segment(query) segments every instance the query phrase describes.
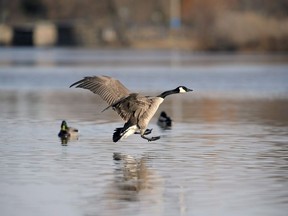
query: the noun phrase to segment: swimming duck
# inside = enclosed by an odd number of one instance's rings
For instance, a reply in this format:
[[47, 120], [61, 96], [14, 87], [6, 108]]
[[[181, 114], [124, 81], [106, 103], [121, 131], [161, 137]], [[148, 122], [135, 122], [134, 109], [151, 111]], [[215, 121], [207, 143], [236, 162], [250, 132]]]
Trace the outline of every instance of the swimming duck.
[[167, 112], [162, 111], [159, 117], [157, 122], [158, 126], [159, 126], [163, 129], [171, 129], [172, 125], [172, 119], [165, 113]]
[[67, 138], [65, 139], [72, 137], [77, 137], [78, 135], [78, 129], [70, 127], [69, 128], [65, 120], [63, 120], [61, 124], [61, 128], [58, 134], [58, 137], [63, 138]]

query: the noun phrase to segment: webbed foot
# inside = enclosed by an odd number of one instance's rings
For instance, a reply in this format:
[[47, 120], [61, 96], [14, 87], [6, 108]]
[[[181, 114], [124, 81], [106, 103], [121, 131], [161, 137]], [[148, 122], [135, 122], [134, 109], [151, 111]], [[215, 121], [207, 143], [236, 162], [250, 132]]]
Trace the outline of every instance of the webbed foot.
[[149, 143], [151, 141], [155, 141], [160, 139], [160, 136], [155, 136], [157, 137], [151, 137], [149, 141], [148, 139]]
[[148, 142], [154, 141], [160, 139], [160, 136], [154, 137], [148, 138], [150, 137], [146, 137], [143, 135], [141, 135], [142, 138], [148, 140]]
[[[144, 133], [144, 135], [148, 135], [148, 134], [152, 133], [153, 128], [151, 129], [146, 129]], [[133, 134], [140, 134], [140, 132], [136, 132]]]
[[148, 134], [152, 133], [153, 128], [151, 129], [146, 129], [144, 133], [144, 135], [148, 135]]

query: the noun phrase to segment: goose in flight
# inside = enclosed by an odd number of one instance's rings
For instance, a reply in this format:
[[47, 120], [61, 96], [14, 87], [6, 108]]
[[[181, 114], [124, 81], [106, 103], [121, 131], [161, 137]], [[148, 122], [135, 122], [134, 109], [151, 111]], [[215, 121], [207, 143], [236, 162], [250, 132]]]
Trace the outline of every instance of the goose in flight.
[[91, 76], [89, 77], [84, 77], [83, 79], [76, 82], [71, 85], [70, 88], [74, 86], [77, 88], [81, 88], [89, 90], [96, 94], [98, 94], [103, 100], [107, 102], [109, 106], [102, 111], [104, 111], [109, 108], [112, 107], [119, 115], [125, 122], [124, 126], [120, 128], [116, 128], [113, 137], [113, 141], [116, 142], [129, 136], [135, 133], [140, 133], [141, 137], [149, 141], [154, 141], [160, 139], [160, 136], [152, 137], [146, 137], [147, 132], [146, 130], [149, 122], [156, 112], [159, 106], [164, 100], [165, 97], [173, 94], [190, 92], [192, 90], [184, 86], [180, 86], [174, 89], [166, 91], [157, 96], [144, 96], [140, 94], [136, 93], [132, 93], [119, 81], [111, 77], [107, 76]]

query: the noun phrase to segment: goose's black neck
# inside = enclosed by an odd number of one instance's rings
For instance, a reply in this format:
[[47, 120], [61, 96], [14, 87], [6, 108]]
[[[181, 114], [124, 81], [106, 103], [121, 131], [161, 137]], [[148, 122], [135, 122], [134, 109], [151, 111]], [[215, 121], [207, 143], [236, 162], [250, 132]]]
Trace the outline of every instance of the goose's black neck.
[[179, 92], [175, 89], [171, 90], [169, 90], [162, 93], [157, 97], [162, 97], [163, 99], [167, 96], [169, 95], [178, 93]]

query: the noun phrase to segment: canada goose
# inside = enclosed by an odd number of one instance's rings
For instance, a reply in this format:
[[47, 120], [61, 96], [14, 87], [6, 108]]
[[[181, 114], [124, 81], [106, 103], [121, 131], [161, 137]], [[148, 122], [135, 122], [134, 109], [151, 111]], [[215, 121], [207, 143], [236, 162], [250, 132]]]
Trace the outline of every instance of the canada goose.
[[77, 137], [78, 135], [78, 129], [70, 127], [69, 128], [65, 120], [63, 120], [61, 124], [61, 128], [58, 134], [58, 138], [59, 137], [62, 139], [66, 139], [72, 137]]
[[152, 141], [160, 139], [160, 136], [150, 138], [145, 136], [148, 132], [146, 130], [149, 122], [156, 112], [159, 106], [164, 100], [165, 97], [172, 94], [180, 93], [184, 93], [188, 92], [192, 90], [184, 86], [180, 86], [172, 90], [166, 91], [157, 96], [144, 96], [140, 94], [136, 93], [132, 93], [119, 81], [111, 77], [107, 76], [94, 76], [90, 77], [85, 77], [81, 80], [74, 83], [69, 87], [73, 87], [87, 89], [98, 95], [105, 101], [110, 105], [102, 111], [104, 111], [111, 107], [116, 111], [125, 122], [124, 126], [121, 128], [116, 128], [113, 137], [113, 141], [116, 142], [133, 134], [136, 132], [140, 132], [141, 137], [149, 141]]
[[172, 126], [172, 119], [165, 113], [167, 112], [162, 111], [159, 117], [157, 122], [158, 126], [159, 126], [163, 129], [170, 129]]

